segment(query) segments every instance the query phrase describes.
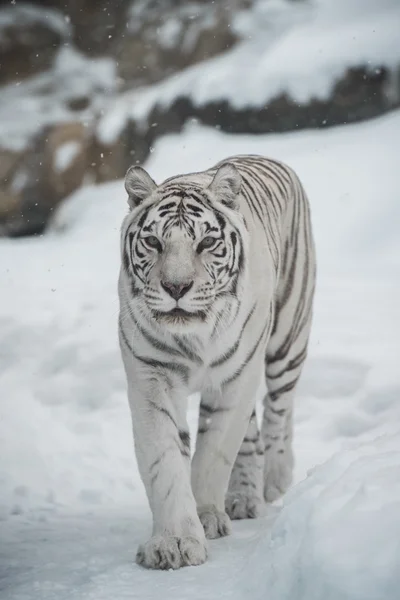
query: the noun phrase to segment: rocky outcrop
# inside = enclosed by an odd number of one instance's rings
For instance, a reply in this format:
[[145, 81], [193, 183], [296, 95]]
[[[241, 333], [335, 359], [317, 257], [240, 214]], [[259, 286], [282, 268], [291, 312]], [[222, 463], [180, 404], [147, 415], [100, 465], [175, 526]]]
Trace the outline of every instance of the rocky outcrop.
[[192, 119], [207, 126], [216, 127], [228, 133], [248, 133], [255, 134], [284, 132], [312, 128], [320, 128], [359, 121], [375, 117], [400, 106], [400, 76], [384, 67], [373, 68], [364, 65], [347, 70], [334, 86], [330, 95], [324, 100], [313, 98], [304, 103], [295, 102], [287, 93], [272, 98], [263, 106], [248, 106], [244, 108], [236, 108], [227, 100], [196, 105], [189, 96], [180, 95], [167, 107], [161, 104], [155, 104], [144, 121], [137, 122], [131, 117], [127, 117], [124, 126], [118, 136], [107, 146], [95, 140], [95, 146], [98, 150], [96, 165], [96, 180], [100, 182], [123, 177], [128, 167], [133, 164], [145, 161], [158, 137], [170, 133], [176, 133], [182, 130], [186, 122]]
[[[286, 92], [273, 93], [265, 76], [265, 103], [259, 105], [250, 94], [247, 107], [231, 100], [235, 90], [217, 95], [215, 101], [207, 100], [208, 78], [212, 72], [216, 82], [224, 65], [224, 56], [204, 67], [198, 66], [165, 82], [161, 81], [186, 68], [216, 56], [233, 47], [241, 36], [246, 39], [256, 26], [265, 35], [265, 21], [257, 22], [257, 12], [246, 12], [255, 4], [255, 0], [115, 0], [33, 0], [29, 5], [0, 6], [0, 234], [16, 236], [42, 233], [59, 203], [82, 184], [86, 176], [99, 183], [123, 177], [130, 165], [145, 161], [157, 139], [163, 134], [179, 132], [189, 119], [232, 133], [258, 133], [280, 132], [350, 123], [377, 116], [400, 106], [400, 71], [383, 64], [359, 64], [343, 71], [328, 94], [299, 102]], [[190, 87], [200, 72], [204, 75], [196, 89], [207, 93], [192, 93]], [[235, 71], [235, 59], [227, 55], [228, 65]], [[169, 104], [165, 102], [165, 88], [171, 90]], [[234, 21], [240, 13], [242, 28]], [[246, 63], [241, 72], [246, 77]], [[141, 112], [134, 110], [136, 101]]]
[[232, 0], [228, 3], [224, 0], [206, 1], [190, 1], [165, 0], [160, 11], [160, 3], [154, 0], [145, 0], [141, 2], [133, 2], [127, 15], [127, 21], [125, 29], [116, 42], [115, 51], [120, 76], [128, 85], [134, 82], [143, 84], [154, 83], [188, 66], [210, 58], [231, 48], [239, 39], [231, 25], [235, 16], [239, 11], [248, 9], [254, 3], [250, 0]]
[[110, 56], [115, 56], [115, 47], [118, 39], [124, 35], [129, 8], [133, 0], [66, 0], [60, 3], [64, 5], [63, 9], [69, 17], [73, 26], [72, 37], [72, 41], [78, 49], [89, 56], [95, 57], [107, 55]]
[[0, 86], [15, 81], [19, 81], [42, 72], [50, 67], [60, 46], [69, 35], [69, 27], [62, 14], [52, 10], [47, 10], [46, 13], [27, 5], [17, 5], [1, 9], [0, 16]]
[[158, 123], [157, 131], [165, 133], [179, 130], [187, 120], [193, 118], [203, 124], [218, 128], [229, 133], [274, 133], [312, 128], [317, 128], [355, 122], [375, 117], [400, 106], [400, 77], [383, 66], [373, 68], [364, 65], [348, 69], [333, 87], [332, 91], [326, 99], [311, 98], [308, 102], [300, 103], [294, 100], [286, 93], [272, 98], [262, 106], [249, 106], [237, 109], [226, 100], [198, 105], [193, 102], [190, 97], [180, 96], [167, 108], [157, 104], [149, 113], [146, 124], [146, 129], [153, 121]]
[[80, 122], [69, 122], [47, 127], [33, 142], [30, 148], [18, 155], [9, 155], [9, 168], [6, 173], [2, 168], [0, 184], [0, 231], [7, 235], [14, 236], [39, 234], [43, 232], [56, 207], [60, 201], [71, 193], [81, 185], [87, 172], [88, 144], [85, 127]]

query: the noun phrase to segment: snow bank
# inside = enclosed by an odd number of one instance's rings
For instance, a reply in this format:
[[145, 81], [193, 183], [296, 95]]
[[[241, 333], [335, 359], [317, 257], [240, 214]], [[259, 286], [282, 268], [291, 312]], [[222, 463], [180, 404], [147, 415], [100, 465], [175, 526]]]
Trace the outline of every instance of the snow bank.
[[269, 535], [259, 540], [248, 560], [248, 577], [243, 587], [243, 597], [274, 600], [371, 600], [397, 600], [400, 580], [400, 430], [380, 436], [337, 455], [321, 467], [315, 469], [305, 481], [295, 487], [286, 497], [283, 508], [275, 522]]

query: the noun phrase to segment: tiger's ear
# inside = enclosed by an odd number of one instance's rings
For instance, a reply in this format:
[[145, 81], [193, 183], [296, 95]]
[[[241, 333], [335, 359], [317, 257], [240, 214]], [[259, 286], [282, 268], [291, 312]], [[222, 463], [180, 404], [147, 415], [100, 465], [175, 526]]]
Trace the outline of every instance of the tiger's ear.
[[216, 199], [218, 201], [230, 208], [235, 210], [239, 207], [238, 200], [238, 196], [240, 192], [242, 183], [242, 178], [239, 172], [233, 164], [229, 163], [225, 163], [217, 171], [209, 187]]
[[129, 196], [128, 203], [131, 209], [136, 207], [148, 197], [149, 197], [157, 186], [146, 170], [139, 166], [133, 166], [128, 169], [125, 178], [125, 188]]

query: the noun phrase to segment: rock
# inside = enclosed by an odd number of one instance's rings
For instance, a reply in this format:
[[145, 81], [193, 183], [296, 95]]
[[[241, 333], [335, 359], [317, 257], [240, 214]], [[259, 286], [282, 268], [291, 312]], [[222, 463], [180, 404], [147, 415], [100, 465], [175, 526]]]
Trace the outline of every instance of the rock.
[[110, 55], [114, 54], [113, 49], [117, 40], [124, 32], [127, 16], [127, 12], [133, 0], [91, 0], [90, 0], [68, 0], [67, 5], [65, 9], [70, 17], [73, 24], [73, 41], [77, 48], [89, 56], [97, 56]]
[[151, 146], [157, 135], [152, 128], [142, 132], [132, 120], [128, 120], [119, 134], [112, 142], [106, 143], [101, 140], [97, 131], [92, 143], [90, 155], [90, 165], [96, 182], [99, 183], [124, 177], [128, 168], [133, 164], [143, 163], [149, 155]]
[[311, 98], [308, 102], [300, 104], [285, 93], [270, 99], [264, 106], [249, 106], [238, 109], [225, 100], [195, 105], [189, 96], [179, 96], [168, 108], [156, 104], [147, 117], [147, 129], [154, 120], [159, 124], [157, 132], [163, 134], [179, 130], [189, 118], [193, 118], [203, 124], [214, 127], [230, 133], [249, 133], [253, 134], [274, 133], [311, 128], [317, 128], [355, 122], [374, 117], [400, 106], [400, 88], [398, 75], [381, 66], [372, 67], [361, 65], [347, 70], [334, 86], [328, 98], [324, 99]]
[[0, 148], [0, 188], [7, 187], [7, 186], [12, 175], [21, 159], [23, 152], [14, 151], [10, 149]]
[[20, 206], [21, 202], [19, 194], [15, 191], [12, 190], [12, 182], [17, 169], [22, 157], [22, 152], [17, 152], [7, 149], [0, 149], [0, 235], [5, 234], [5, 225], [17, 212]]
[[0, 85], [23, 79], [49, 69], [60, 46], [67, 38], [69, 34], [69, 27], [61, 13], [53, 9], [42, 10], [29, 5], [17, 5], [0, 9]]
[[82, 184], [87, 171], [88, 149], [86, 130], [82, 123], [76, 122], [68, 122], [46, 127], [34, 141], [32, 145], [15, 168], [12, 175], [7, 182], [7, 188], [3, 190], [0, 199], [2, 206], [0, 213], [0, 223], [3, 232], [11, 236], [32, 235], [42, 233], [50, 220], [54, 210], [61, 200], [70, 194]]
[[233, 17], [239, 10], [248, 8], [252, 4], [252, 0], [233, 0], [229, 3], [225, 0], [186, 2], [175, 0], [165, 0], [161, 11], [159, 2], [153, 0], [147, 0], [132, 4], [125, 31], [118, 37], [114, 52], [118, 62], [119, 75], [127, 83], [146, 84], [158, 81], [188, 66], [216, 55], [232, 47], [239, 39], [230, 26]]
[[47, 176], [49, 185], [58, 201], [65, 197], [82, 184], [87, 168], [87, 147], [86, 130], [83, 124], [79, 122], [72, 122], [68, 123], [61, 123], [49, 128], [47, 136], [42, 138], [43, 160], [44, 167], [47, 171]]
[[77, 96], [69, 98], [67, 101], [67, 105], [70, 110], [76, 112], [80, 112], [85, 110], [90, 106], [91, 100], [87, 95], [80, 95], [82, 96]]
[[8, 235], [9, 231], [7, 225], [15, 216], [17, 214], [21, 204], [21, 199], [19, 195], [13, 193], [9, 190], [5, 190], [0, 187], [0, 235]]

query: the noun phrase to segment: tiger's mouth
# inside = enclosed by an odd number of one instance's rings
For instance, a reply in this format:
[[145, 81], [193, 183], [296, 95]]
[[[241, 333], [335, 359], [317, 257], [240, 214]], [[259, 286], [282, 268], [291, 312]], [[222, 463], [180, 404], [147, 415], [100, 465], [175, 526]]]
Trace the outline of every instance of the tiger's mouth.
[[193, 312], [187, 311], [179, 307], [175, 307], [175, 308], [167, 312], [153, 310], [153, 315], [157, 320], [166, 322], [175, 323], [184, 323], [189, 321], [198, 320], [205, 321], [207, 316], [206, 311], [199, 311]]

